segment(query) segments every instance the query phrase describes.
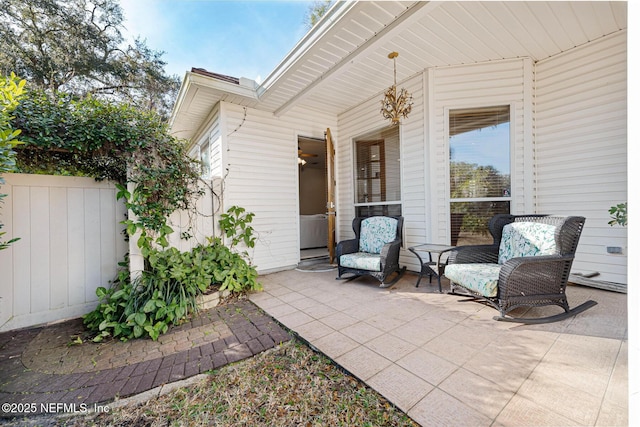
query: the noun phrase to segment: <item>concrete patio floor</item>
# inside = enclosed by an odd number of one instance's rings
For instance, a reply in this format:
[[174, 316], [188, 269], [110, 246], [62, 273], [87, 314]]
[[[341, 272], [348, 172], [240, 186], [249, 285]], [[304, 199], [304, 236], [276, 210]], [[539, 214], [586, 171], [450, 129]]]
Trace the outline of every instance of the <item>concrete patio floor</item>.
[[[567, 290], [570, 307], [591, 299], [597, 301], [598, 305], [568, 320], [542, 325], [525, 325], [492, 320], [496, 310], [475, 302], [463, 302], [461, 297], [438, 292], [435, 279], [431, 285], [425, 278], [416, 289], [417, 274], [408, 273], [393, 287], [381, 290], [374, 279], [362, 278], [349, 282], [335, 280], [336, 271], [307, 272], [292, 270], [261, 276], [264, 292], [252, 294], [250, 299], [267, 313], [377, 391], [423, 426], [627, 426], [629, 422], [627, 298], [625, 294], [572, 285]], [[546, 315], [561, 312], [558, 307], [550, 307], [537, 311]], [[448, 283], [443, 280], [443, 290], [448, 290]]]

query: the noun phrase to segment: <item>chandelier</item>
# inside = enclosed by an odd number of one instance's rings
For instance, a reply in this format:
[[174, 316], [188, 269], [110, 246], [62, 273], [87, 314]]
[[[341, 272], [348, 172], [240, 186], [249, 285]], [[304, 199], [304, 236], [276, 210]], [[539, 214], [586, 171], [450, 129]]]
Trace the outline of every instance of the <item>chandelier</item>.
[[394, 76], [393, 85], [384, 91], [384, 97], [381, 101], [382, 106], [380, 112], [385, 119], [390, 119], [392, 125], [398, 125], [401, 118], [406, 118], [411, 111], [413, 100], [412, 96], [406, 89], [402, 88], [397, 92], [396, 79], [396, 62], [395, 58], [398, 56], [398, 52], [391, 52], [388, 56], [389, 59], [393, 59], [394, 67]]

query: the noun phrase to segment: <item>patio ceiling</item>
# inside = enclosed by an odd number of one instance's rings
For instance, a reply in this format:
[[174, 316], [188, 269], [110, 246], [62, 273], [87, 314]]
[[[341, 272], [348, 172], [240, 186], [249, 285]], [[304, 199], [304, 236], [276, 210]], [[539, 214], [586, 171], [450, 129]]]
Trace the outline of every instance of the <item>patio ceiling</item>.
[[368, 1], [362, 2], [337, 3], [318, 24], [293, 49], [258, 88], [227, 82], [191, 73], [187, 74], [174, 111], [172, 130], [180, 137], [190, 138], [196, 135], [215, 104], [221, 100], [269, 111], [279, 116], [297, 106], [337, 115], [373, 97], [381, 96], [382, 91], [392, 83], [393, 62], [386, 57], [392, 51], [398, 51], [397, 78], [399, 83], [429, 68], [523, 57], [538, 61], [571, 49], [627, 27], [627, 2], [594, 2], [552, 1], [505, 2], [453, 1], [437, 2]]

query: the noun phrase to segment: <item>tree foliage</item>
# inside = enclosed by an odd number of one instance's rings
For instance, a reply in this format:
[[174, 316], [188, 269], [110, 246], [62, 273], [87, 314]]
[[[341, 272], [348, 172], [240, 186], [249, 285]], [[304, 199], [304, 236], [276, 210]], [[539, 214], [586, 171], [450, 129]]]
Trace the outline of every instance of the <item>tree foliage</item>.
[[473, 198], [496, 197], [503, 197], [505, 190], [510, 189], [510, 179], [509, 175], [503, 175], [492, 166], [482, 166], [465, 162], [452, 162], [451, 167], [450, 180], [451, 198]]
[[[481, 166], [477, 164], [462, 162], [451, 162], [450, 183], [451, 199], [465, 199], [470, 198], [475, 199], [504, 197], [510, 193], [510, 175], [501, 173], [492, 166]], [[452, 204], [452, 214], [463, 214], [462, 227], [463, 231], [486, 233], [488, 220], [496, 213], [496, 203], [489, 201], [478, 201], [474, 202], [456, 202]]]
[[329, 10], [333, 4], [333, 0], [318, 0], [313, 2], [309, 5], [307, 15], [305, 19], [305, 23], [310, 30], [325, 14]]
[[93, 94], [102, 98], [130, 101], [140, 108], [158, 111], [164, 116], [168, 115], [179, 86], [179, 78], [164, 74], [165, 63], [162, 59], [163, 53], [149, 49], [144, 41], [138, 39], [127, 45], [122, 35], [124, 16], [117, 0], [32, 0], [25, 2], [21, 0], [0, 0], [0, 20], [4, 23], [0, 28], [0, 73], [14, 71], [29, 81], [31, 86], [53, 92], [64, 91], [79, 97]]
[[26, 81], [20, 79], [12, 73], [9, 77], [0, 76], [0, 184], [4, 183], [1, 174], [12, 171], [15, 166], [15, 153], [14, 148], [21, 143], [17, 138], [21, 131], [19, 128], [15, 128], [10, 121], [13, 119], [12, 113], [18, 105], [19, 99], [23, 94]]

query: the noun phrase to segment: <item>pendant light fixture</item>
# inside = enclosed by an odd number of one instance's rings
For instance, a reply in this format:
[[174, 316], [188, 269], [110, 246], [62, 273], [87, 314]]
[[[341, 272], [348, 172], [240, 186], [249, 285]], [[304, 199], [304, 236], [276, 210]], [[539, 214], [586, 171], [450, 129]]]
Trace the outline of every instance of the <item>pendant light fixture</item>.
[[381, 101], [382, 106], [380, 112], [385, 119], [391, 120], [391, 125], [398, 125], [401, 119], [402, 118], [406, 118], [411, 111], [413, 100], [412, 95], [404, 88], [397, 90], [396, 77], [396, 59], [399, 55], [398, 52], [391, 52], [388, 56], [388, 58], [393, 60], [394, 68], [393, 81], [393, 85], [384, 91], [384, 97]]

